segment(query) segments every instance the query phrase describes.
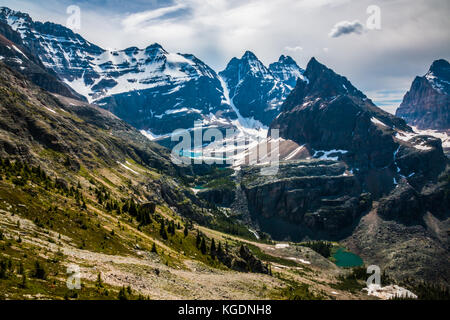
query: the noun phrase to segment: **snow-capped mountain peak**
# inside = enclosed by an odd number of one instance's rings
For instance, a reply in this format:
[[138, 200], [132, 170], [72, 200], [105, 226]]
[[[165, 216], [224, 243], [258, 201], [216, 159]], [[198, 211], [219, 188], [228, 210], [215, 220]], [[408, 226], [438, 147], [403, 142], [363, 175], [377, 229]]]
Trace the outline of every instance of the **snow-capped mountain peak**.
[[10, 25], [13, 30], [18, 32], [22, 35], [30, 31], [30, 26], [32, 23], [32, 19], [28, 14], [15, 11], [6, 7], [0, 7], [0, 19], [5, 21], [9, 25]]
[[122, 50], [104, 50], [90, 43], [71, 30], [60, 25], [49, 23], [34, 22], [28, 15], [5, 8], [1, 8], [0, 13], [0, 19], [2, 18], [14, 29], [19, 31], [24, 42], [29, 47], [34, 48], [45, 66], [55, 71], [63, 81], [82, 94], [91, 102], [97, 101], [105, 97], [130, 91], [143, 90], [160, 86], [175, 85], [202, 77], [217, 78], [215, 72], [194, 56], [167, 52], [160, 44], [155, 43], [143, 49], [133, 47]]
[[299, 67], [293, 58], [289, 56], [281, 55], [278, 61], [269, 65], [269, 69], [272, 73], [276, 77], [291, 88], [291, 90], [294, 88], [299, 78], [304, 81], [306, 81], [304, 74], [305, 70]]
[[231, 59], [226, 68], [218, 74], [225, 80], [234, 104], [244, 117], [251, 118], [261, 121], [264, 125], [269, 125], [279, 112], [279, 109], [284, 100], [293, 88], [298, 78], [303, 79], [303, 69], [299, 68], [295, 61], [290, 57], [282, 56], [278, 62], [271, 64], [268, 69], [253, 53], [247, 50], [240, 59], [236, 58]]
[[158, 42], [143, 48], [132, 47], [121, 50], [100, 48], [64, 26], [48, 22], [33, 21], [29, 15], [2, 7], [0, 11], [0, 20], [6, 23], [19, 32], [25, 46], [42, 61], [44, 66], [54, 71], [60, 79], [91, 102], [108, 109], [137, 128], [145, 130], [151, 129], [154, 134], [167, 133], [179, 128], [193, 128], [193, 121], [205, 119], [212, 115], [218, 119], [230, 118], [235, 120], [236, 114], [225, 97], [221, 77], [225, 80], [230, 99], [243, 117], [260, 121], [267, 126], [278, 115], [280, 106], [295, 85], [297, 78], [302, 78], [303, 71], [291, 57], [282, 56], [273, 69], [266, 67], [252, 51], [246, 51], [241, 58], [233, 58], [219, 77], [216, 72], [194, 55], [168, 52]]
[[[232, 70], [232, 72], [236, 73], [237, 78], [236, 78], [238, 82], [245, 78], [246, 76], [255, 77], [259, 77], [272, 80], [273, 76], [271, 73], [257, 57], [254, 53], [250, 51], [246, 51], [240, 59], [236, 58], [232, 59], [224, 72], [227, 70]], [[233, 77], [227, 77], [227, 79], [231, 79]]]
[[433, 62], [430, 68], [425, 77], [429, 82], [435, 90], [436, 90], [440, 93], [450, 94], [450, 66], [449, 62], [443, 59], [441, 59]]
[[449, 108], [450, 102], [450, 63], [442, 58], [433, 62], [427, 73], [423, 77], [417, 76], [412, 83], [410, 90], [406, 93], [400, 106], [396, 111], [396, 115], [405, 119], [410, 124], [421, 130], [425, 130], [429, 129], [445, 131], [449, 132], [450, 122]]

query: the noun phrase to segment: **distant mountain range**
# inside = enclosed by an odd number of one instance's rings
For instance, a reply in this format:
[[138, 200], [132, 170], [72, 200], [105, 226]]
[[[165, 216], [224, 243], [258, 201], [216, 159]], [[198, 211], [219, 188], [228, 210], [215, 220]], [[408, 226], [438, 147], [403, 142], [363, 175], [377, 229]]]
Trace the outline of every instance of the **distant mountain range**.
[[[283, 56], [268, 68], [263, 65], [253, 53], [247, 51], [241, 59], [233, 58], [225, 70], [218, 74], [194, 55], [188, 54], [169, 53], [158, 44], [151, 45], [144, 49], [133, 47], [117, 51], [109, 51], [94, 45], [64, 26], [48, 22], [44, 23], [33, 21], [29, 15], [6, 8], [0, 8], [0, 20], [10, 25], [12, 29], [19, 33], [23, 42], [42, 62], [44, 66], [52, 70], [67, 84], [74, 90], [98, 105], [106, 108], [138, 129], [149, 130], [156, 134], [169, 133], [178, 128], [192, 128], [195, 120], [236, 119], [237, 115], [230, 104], [234, 102], [234, 105], [243, 117], [253, 118], [268, 126], [279, 111], [279, 107], [295, 85], [297, 78], [302, 78], [303, 71], [292, 58]], [[230, 97], [225, 97], [226, 91], [230, 92]]]
[[[116, 51], [104, 50], [63, 26], [49, 22], [33, 21], [29, 15], [3, 7], [0, 11], [0, 22], [8, 25], [21, 36], [15, 42], [22, 44], [23, 51], [30, 51], [38, 60], [35, 64], [49, 69], [67, 84], [74, 95], [82, 95], [91, 102], [106, 108], [138, 129], [147, 131], [153, 135], [165, 135], [178, 128], [192, 128], [195, 121], [201, 120], [208, 124], [230, 123], [239, 117], [253, 119], [250, 123], [268, 127], [279, 114], [281, 106], [299, 80], [306, 85], [309, 78], [291, 57], [282, 55], [278, 60], [267, 67], [249, 50], [240, 58], [233, 58], [224, 70], [218, 73], [192, 54], [169, 53], [160, 45], [155, 43], [144, 49], [133, 47]], [[420, 129], [448, 130], [450, 126], [449, 97], [450, 78], [449, 63], [445, 60], [436, 60], [425, 76], [416, 78], [396, 114]], [[344, 81], [339, 87], [342, 91], [349, 84]], [[68, 90], [61, 87], [56, 90]]]

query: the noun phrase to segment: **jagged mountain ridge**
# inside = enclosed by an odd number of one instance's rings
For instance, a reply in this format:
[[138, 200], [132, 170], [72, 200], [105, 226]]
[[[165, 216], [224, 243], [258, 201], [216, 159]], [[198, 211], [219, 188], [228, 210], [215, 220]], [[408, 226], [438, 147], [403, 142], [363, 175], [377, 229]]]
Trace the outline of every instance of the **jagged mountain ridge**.
[[24, 43], [38, 55], [45, 66], [52, 69], [66, 83], [90, 101], [108, 109], [121, 118], [139, 129], [151, 129], [156, 133], [167, 133], [179, 128], [193, 128], [193, 121], [202, 119], [202, 114], [216, 113], [220, 110], [227, 112], [230, 108], [222, 104], [221, 84], [214, 71], [192, 55], [173, 54], [166, 51], [158, 44], [151, 45], [144, 49], [133, 47], [118, 51], [105, 50], [87, 41], [79, 35], [58, 24], [35, 22], [26, 14], [3, 8], [0, 12], [0, 17], [20, 33]]
[[[24, 43], [34, 54], [40, 58], [45, 66], [51, 69], [66, 83], [89, 100], [107, 109], [137, 128], [150, 131], [155, 134], [169, 133], [178, 128], [192, 128], [194, 121], [206, 119], [236, 119], [237, 116], [226, 99], [222, 81], [215, 71], [193, 55], [169, 53], [158, 44], [151, 45], [144, 49], [133, 47], [122, 50], [105, 50], [87, 41], [79, 35], [60, 25], [48, 22], [44, 23], [34, 21], [26, 14], [3, 7], [0, 11], [0, 19], [7, 23], [21, 35]], [[237, 96], [234, 104], [244, 117], [267, 112], [263, 117], [255, 116], [263, 120], [267, 126], [276, 115], [278, 107], [290, 91], [294, 80], [302, 71], [291, 58], [282, 56], [272, 67], [280, 78], [275, 77], [268, 69], [261, 64], [262, 73], [257, 76], [271, 78], [271, 82], [262, 88], [256, 88], [254, 96], [264, 96], [260, 104], [248, 104]], [[270, 94], [266, 94], [271, 88], [275, 88]], [[272, 108], [266, 111], [268, 104]]]
[[433, 62], [428, 72], [422, 77], [416, 77], [413, 82], [410, 89], [405, 95], [400, 107], [396, 110], [396, 115], [405, 119], [410, 124], [420, 129], [427, 129], [440, 130], [450, 132], [450, 65], [448, 61], [441, 59]]
[[270, 127], [280, 129], [280, 137], [293, 140], [301, 145], [306, 144], [313, 151], [344, 150], [345, 156], [351, 158], [354, 167], [364, 171], [391, 165], [393, 160], [393, 155], [398, 146], [393, 137], [400, 130], [400, 134], [411, 133], [412, 129], [402, 120], [378, 108], [362, 92], [357, 89], [346, 79], [312, 58], [308, 64], [305, 74], [309, 82], [299, 82], [294, 90], [282, 106], [282, 113], [276, 118]]
[[298, 80], [299, 79], [306, 81], [304, 74], [305, 70], [298, 66], [298, 65], [293, 58], [289, 56], [281, 55], [278, 61], [270, 64], [268, 68], [276, 78], [283, 82], [285, 85], [289, 86], [291, 90], [295, 87]]
[[291, 57], [281, 56], [278, 62], [271, 64], [268, 69], [251, 51], [246, 51], [240, 59], [234, 58], [230, 61], [225, 69], [219, 73], [226, 83], [230, 93], [230, 98], [236, 107], [244, 117], [257, 119], [267, 126], [276, 117], [280, 110], [281, 105], [292, 89], [292, 85], [296, 83], [299, 78], [304, 79], [303, 74], [304, 70], [299, 67]]

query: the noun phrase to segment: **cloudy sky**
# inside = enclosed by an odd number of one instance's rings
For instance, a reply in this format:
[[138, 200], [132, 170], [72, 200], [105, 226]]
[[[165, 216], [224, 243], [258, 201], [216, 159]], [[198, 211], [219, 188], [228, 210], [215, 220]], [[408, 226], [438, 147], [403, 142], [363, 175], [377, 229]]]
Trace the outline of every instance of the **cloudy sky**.
[[245, 50], [251, 50], [266, 64], [273, 62], [282, 54], [291, 55], [303, 68], [312, 56], [349, 79], [357, 87], [363, 91], [380, 106], [391, 111], [395, 110], [416, 75], [425, 74], [433, 60], [440, 58], [450, 59], [450, 1], [446, 0], [144, 0], [130, 1], [108, 0], [49, 0], [37, 2], [33, 0], [0, 0], [0, 5], [29, 13], [36, 20], [67, 24], [67, 6], [76, 5], [81, 8], [81, 29], [76, 31], [88, 40], [104, 48], [121, 49], [132, 46], [144, 47], [157, 41], [170, 52], [192, 53], [218, 71], [222, 70], [233, 56], [242, 56]]

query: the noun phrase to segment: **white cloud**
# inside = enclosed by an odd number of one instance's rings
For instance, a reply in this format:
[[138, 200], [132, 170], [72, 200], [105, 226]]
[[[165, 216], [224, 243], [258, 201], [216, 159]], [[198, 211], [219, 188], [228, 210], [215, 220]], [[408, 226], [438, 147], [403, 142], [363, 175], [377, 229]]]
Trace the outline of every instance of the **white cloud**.
[[317, 8], [329, 6], [333, 7], [336, 6], [342, 5], [342, 4], [350, 2], [352, 0], [299, 0], [301, 1], [296, 1], [296, 5], [299, 7], [306, 8]]
[[[88, 40], [104, 48], [121, 49], [132, 46], [143, 48], [156, 41], [172, 52], [192, 53], [218, 71], [222, 70], [233, 56], [242, 56], [245, 50], [251, 50], [266, 64], [276, 61], [282, 53], [292, 55], [303, 68], [313, 55], [321, 62], [348, 78], [362, 91], [398, 90], [404, 93], [408, 90], [415, 76], [425, 74], [433, 60], [440, 58], [450, 59], [450, 20], [447, 13], [450, 9], [450, 0], [376, 0], [381, 10], [382, 30], [365, 30], [364, 36], [340, 36], [338, 41], [328, 35], [334, 22], [347, 20], [352, 21], [358, 20], [363, 26], [369, 16], [366, 11], [368, 6], [374, 4], [373, 0], [169, 0], [138, 0], [119, 5], [123, 1], [111, 0], [94, 1], [68, 0], [49, 0], [39, 3], [33, 0], [0, 0], [0, 4], [29, 13], [36, 19], [64, 24], [67, 20], [66, 9], [68, 4], [78, 3], [82, 11], [82, 28], [79, 33]], [[302, 46], [303, 50], [290, 51], [285, 46], [293, 48]]]
[[124, 26], [126, 31], [133, 31], [138, 28], [143, 24], [151, 22], [151, 21], [182, 9], [186, 8], [186, 5], [180, 3], [175, 5], [142, 12], [138, 13], [132, 14], [127, 17], [122, 21], [122, 25]]
[[284, 49], [288, 51], [297, 52], [303, 51], [303, 48], [301, 46], [289, 47], [291, 46], [286, 46]]
[[357, 20], [351, 22], [349, 21], [343, 21], [336, 23], [334, 27], [332, 29], [329, 34], [330, 37], [335, 38], [340, 37], [340, 36], [354, 33], [355, 34], [362, 34], [364, 30], [364, 26]]

